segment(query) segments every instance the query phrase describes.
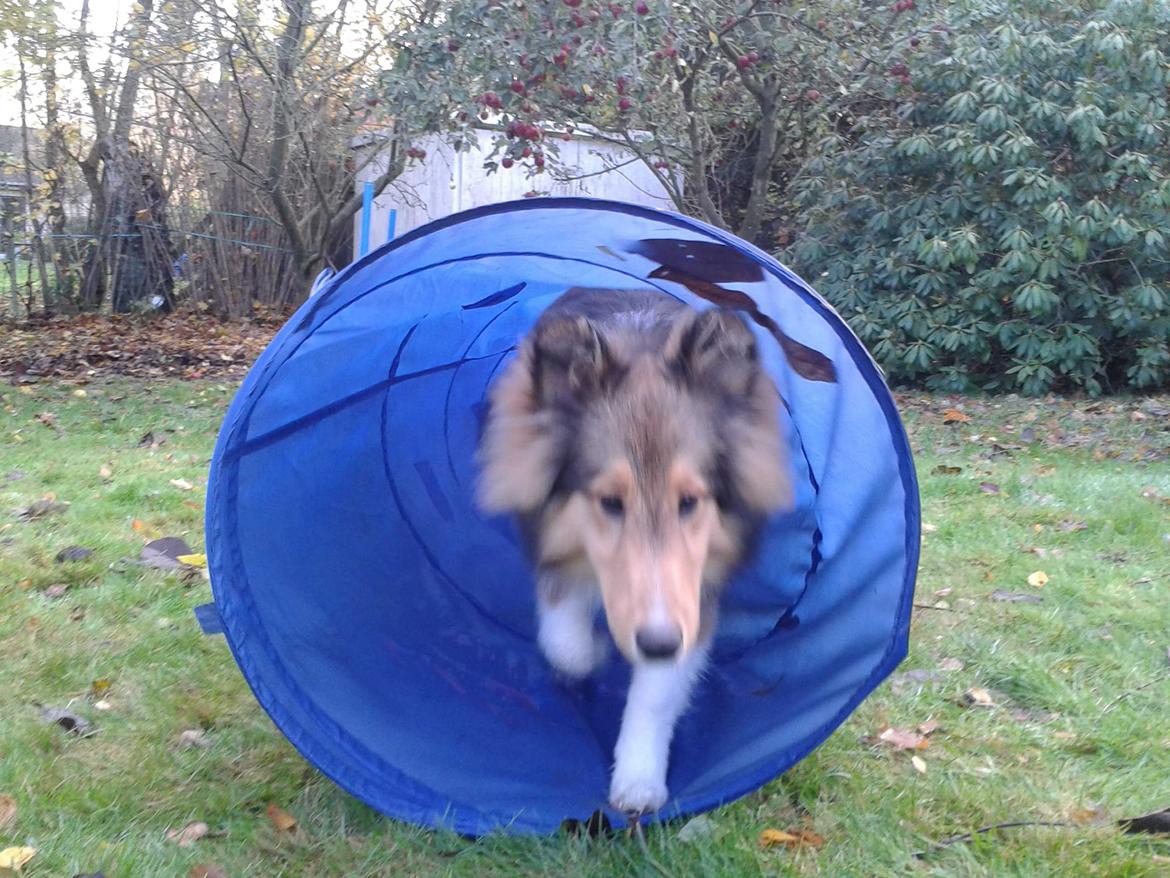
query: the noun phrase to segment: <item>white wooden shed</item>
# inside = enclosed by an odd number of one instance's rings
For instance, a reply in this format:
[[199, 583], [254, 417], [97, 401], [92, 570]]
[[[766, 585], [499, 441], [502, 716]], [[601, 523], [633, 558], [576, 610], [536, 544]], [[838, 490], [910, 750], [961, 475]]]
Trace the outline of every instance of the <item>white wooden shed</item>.
[[[473, 207], [521, 198], [533, 190], [540, 195], [574, 195], [607, 198], [658, 208], [675, 209], [671, 198], [651, 170], [621, 147], [577, 131], [569, 141], [558, 141], [559, 152], [558, 171], [529, 176], [524, 163], [489, 174], [484, 167], [485, 158], [491, 154], [494, 130], [474, 129], [478, 144], [473, 149], [457, 151], [437, 135], [412, 144], [426, 151], [425, 160], [410, 160], [404, 173], [373, 200], [370, 219], [369, 249], [433, 220]], [[366, 182], [376, 179], [385, 169], [387, 157], [379, 157], [359, 170], [356, 183], [359, 193]], [[354, 256], [360, 255], [362, 211], [357, 211], [354, 222]]]

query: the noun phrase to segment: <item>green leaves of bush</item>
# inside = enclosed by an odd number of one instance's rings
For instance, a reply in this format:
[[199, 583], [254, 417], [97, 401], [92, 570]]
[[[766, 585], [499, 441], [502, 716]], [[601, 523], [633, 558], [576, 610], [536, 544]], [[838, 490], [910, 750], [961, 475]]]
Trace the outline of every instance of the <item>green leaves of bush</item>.
[[1062, 4], [968, 0], [953, 5], [953, 19], [925, 58], [907, 50], [914, 89], [889, 91], [898, 111], [852, 120], [852, 137], [834, 137], [795, 186], [804, 232], [786, 258], [838, 307], [874, 352], [893, 381], [944, 390], [1082, 390], [1092, 393], [1170, 385], [1170, 8], [1151, 0]]

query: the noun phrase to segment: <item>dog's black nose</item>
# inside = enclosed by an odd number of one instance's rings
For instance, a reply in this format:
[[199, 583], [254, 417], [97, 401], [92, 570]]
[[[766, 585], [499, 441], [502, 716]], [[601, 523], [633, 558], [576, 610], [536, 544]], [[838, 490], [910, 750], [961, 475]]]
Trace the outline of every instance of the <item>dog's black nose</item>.
[[636, 645], [641, 654], [647, 659], [668, 659], [673, 657], [678, 651], [682, 643], [682, 631], [677, 625], [669, 624], [662, 625], [648, 625], [637, 629], [635, 636]]

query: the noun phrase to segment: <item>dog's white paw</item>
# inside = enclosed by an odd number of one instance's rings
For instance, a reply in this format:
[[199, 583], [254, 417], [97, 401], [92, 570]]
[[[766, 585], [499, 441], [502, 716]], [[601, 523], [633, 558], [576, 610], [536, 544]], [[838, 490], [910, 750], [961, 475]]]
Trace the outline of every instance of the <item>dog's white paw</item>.
[[644, 814], [658, 811], [668, 800], [668, 790], [664, 781], [656, 777], [635, 772], [624, 773], [616, 768], [611, 781], [609, 797], [611, 807], [628, 814]]
[[575, 680], [585, 678], [604, 662], [608, 654], [608, 645], [605, 639], [594, 635], [582, 636], [577, 632], [549, 632], [542, 628], [539, 640], [542, 651], [552, 667], [566, 677]]

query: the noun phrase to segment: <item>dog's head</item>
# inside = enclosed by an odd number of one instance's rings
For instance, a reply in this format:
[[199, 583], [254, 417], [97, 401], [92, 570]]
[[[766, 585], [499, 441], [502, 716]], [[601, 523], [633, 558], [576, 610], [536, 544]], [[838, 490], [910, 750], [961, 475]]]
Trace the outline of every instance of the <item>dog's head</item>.
[[702, 604], [738, 563], [763, 517], [791, 503], [791, 489], [778, 421], [778, 393], [760, 365], [753, 334], [734, 312], [718, 309], [701, 312], [684, 309], [668, 327], [664, 343], [647, 347], [645, 333], [604, 327], [579, 316], [542, 320], [496, 388], [482, 449], [481, 503], [488, 509], [519, 512], [535, 518], [537, 563], [569, 575], [594, 576], [599, 583], [608, 624], [619, 649], [632, 661], [680, 658], [699, 642]]

